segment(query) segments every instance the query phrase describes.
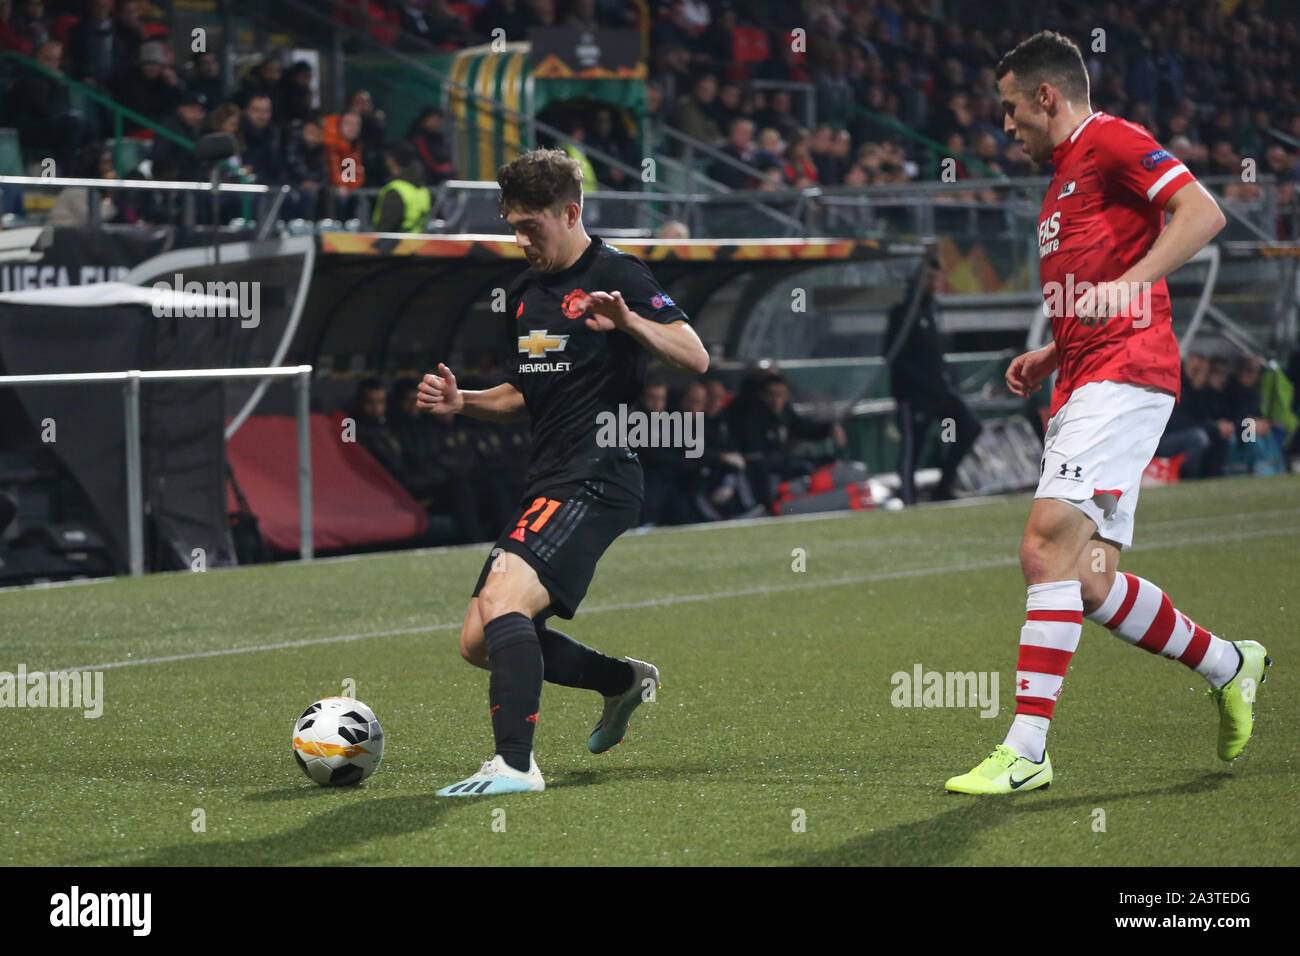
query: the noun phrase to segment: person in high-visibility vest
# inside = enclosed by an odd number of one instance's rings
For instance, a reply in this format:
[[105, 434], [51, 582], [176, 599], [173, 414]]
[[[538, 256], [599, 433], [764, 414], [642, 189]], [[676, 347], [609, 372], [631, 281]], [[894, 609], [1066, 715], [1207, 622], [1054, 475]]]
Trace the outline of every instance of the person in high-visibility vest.
[[585, 128], [581, 120], [575, 118], [571, 122], [567, 131], [573, 142], [567, 142], [562, 145], [563, 150], [580, 165], [583, 175], [583, 186], [587, 191], [600, 189], [593, 164], [580, 146], [585, 143]]
[[384, 157], [389, 179], [378, 195], [372, 219], [373, 228], [379, 232], [421, 233], [425, 232], [431, 209], [430, 195], [425, 185], [424, 170], [414, 149], [408, 143], [398, 142], [385, 147]]

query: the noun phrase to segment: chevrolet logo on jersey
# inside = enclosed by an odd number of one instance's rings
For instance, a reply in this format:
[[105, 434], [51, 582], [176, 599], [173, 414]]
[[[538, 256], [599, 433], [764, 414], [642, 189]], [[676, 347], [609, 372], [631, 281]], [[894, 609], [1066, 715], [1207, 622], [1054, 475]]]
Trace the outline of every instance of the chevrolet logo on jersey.
[[518, 351], [527, 353], [531, 357], [537, 358], [544, 357], [548, 352], [565, 350], [569, 335], [551, 335], [544, 330], [530, 330], [530, 334], [526, 336], [520, 336], [518, 340]]
[[[518, 340], [518, 351], [534, 358], [544, 358], [547, 353], [564, 351], [569, 339], [569, 335], [551, 335], [545, 330], [531, 330], [527, 336], [520, 336]], [[561, 372], [570, 370], [571, 363], [567, 362], [521, 362], [518, 367], [519, 373], [540, 372]]]

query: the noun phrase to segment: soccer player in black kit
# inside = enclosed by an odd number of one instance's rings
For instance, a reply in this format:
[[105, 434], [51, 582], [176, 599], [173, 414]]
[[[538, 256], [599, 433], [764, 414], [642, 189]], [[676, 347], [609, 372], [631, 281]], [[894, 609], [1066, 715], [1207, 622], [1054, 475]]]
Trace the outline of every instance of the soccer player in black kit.
[[437, 791], [438, 796], [471, 796], [544, 790], [545, 784], [532, 752], [543, 681], [597, 691], [605, 698], [602, 715], [587, 743], [591, 753], [603, 753], [624, 739], [630, 714], [660, 679], [657, 667], [634, 659], [616, 660], [582, 644], [546, 624], [551, 615], [571, 619], [587, 590], [599, 558], [619, 534], [637, 525], [643, 494], [642, 468], [636, 453], [625, 447], [601, 447], [598, 416], [637, 401], [651, 355], [670, 366], [703, 374], [710, 360], [686, 317], [639, 260], [587, 235], [582, 223], [582, 175], [579, 165], [560, 150], [534, 150], [499, 168], [500, 209], [531, 265], [507, 290], [507, 305], [517, 350], [511, 353], [504, 383], [481, 391], [459, 391], [452, 371], [442, 364], [419, 384], [419, 408], [496, 421], [532, 420], [533, 449], [523, 498], [482, 569], [461, 630], [460, 653], [470, 663], [490, 671], [489, 698], [496, 753], [473, 776]]

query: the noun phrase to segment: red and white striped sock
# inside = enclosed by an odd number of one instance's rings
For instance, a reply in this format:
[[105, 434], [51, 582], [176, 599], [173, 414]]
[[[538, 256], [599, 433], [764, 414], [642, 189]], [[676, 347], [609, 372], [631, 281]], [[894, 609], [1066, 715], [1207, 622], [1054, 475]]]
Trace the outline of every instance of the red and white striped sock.
[[1157, 586], [1138, 576], [1121, 572], [1116, 574], [1111, 590], [1103, 604], [1087, 618], [1104, 626], [1125, 642], [1170, 659], [1176, 659], [1203, 676], [1215, 687], [1221, 687], [1236, 675], [1241, 659], [1232, 643], [1219, 638], [1193, 622], [1174, 607], [1168, 596]]
[[1029, 585], [1026, 609], [1027, 621], [1021, 632], [1016, 679], [1016, 715], [1004, 744], [1035, 763], [1044, 760], [1046, 735], [1070, 660], [1078, 645], [1082, 629], [1083, 607], [1079, 582], [1075, 580]]

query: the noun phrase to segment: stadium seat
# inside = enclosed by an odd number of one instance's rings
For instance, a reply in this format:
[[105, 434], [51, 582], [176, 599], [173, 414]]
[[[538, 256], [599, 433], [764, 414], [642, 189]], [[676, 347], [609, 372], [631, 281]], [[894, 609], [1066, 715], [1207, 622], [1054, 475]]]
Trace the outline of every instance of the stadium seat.
[[[429, 526], [427, 514], [360, 444], [339, 441], [341, 415], [314, 414], [310, 416], [314, 547], [321, 551], [354, 549], [413, 540], [423, 535]], [[226, 444], [229, 463], [270, 551], [282, 554], [298, 553], [300, 533], [296, 445], [297, 423], [292, 416], [252, 415]], [[227, 491], [228, 513], [236, 513], [240, 510], [232, 489]]]
[[115, 166], [120, 176], [137, 168], [141, 162], [149, 157], [151, 145], [149, 141], [128, 136], [119, 141], [110, 140], [106, 142], [106, 147], [113, 152]]
[[0, 175], [15, 176], [22, 176], [26, 174], [23, 163], [18, 131], [14, 129], [0, 129]]

